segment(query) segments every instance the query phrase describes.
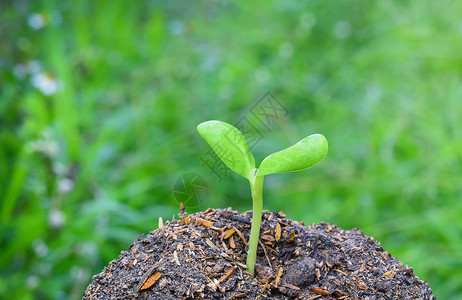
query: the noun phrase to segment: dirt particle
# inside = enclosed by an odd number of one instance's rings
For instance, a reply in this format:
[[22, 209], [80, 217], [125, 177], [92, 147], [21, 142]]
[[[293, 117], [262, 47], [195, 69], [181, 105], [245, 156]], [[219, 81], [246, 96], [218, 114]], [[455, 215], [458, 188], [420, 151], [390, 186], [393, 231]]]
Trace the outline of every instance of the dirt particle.
[[315, 262], [312, 258], [308, 257], [303, 257], [305, 258], [298, 259], [293, 263], [285, 267], [285, 271], [284, 280], [289, 284], [296, 285], [294, 286], [302, 287], [310, 284], [314, 281], [315, 277]]

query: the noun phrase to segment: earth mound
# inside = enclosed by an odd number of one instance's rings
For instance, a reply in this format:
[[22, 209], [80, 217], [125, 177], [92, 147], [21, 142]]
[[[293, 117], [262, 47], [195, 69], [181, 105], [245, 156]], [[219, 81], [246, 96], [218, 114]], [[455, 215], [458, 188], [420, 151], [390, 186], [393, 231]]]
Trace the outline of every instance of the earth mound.
[[263, 212], [255, 276], [245, 271], [246, 244], [249, 237], [252, 212], [239, 213], [229, 209], [211, 209], [193, 214], [180, 213], [180, 220], [174, 220], [151, 232], [145, 237], [139, 236], [129, 248], [130, 252], [122, 251], [118, 259], [113, 261], [99, 274], [95, 275], [86, 290], [83, 299], [87, 300], [110, 299], [337, 299], [436, 299], [429, 285], [414, 274], [413, 269], [392, 256], [374, 239], [365, 235], [358, 229], [344, 230], [332, 224], [320, 223], [306, 227], [303, 223], [288, 219], [282, 212]]

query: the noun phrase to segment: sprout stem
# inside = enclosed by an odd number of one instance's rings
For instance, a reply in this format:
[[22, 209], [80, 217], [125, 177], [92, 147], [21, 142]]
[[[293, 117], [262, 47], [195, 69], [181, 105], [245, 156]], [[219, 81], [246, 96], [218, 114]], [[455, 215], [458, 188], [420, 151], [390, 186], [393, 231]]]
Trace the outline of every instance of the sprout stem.
[[248, 244], [249, 245], [246, 264], [249, 272], [253, 275], [256, 261], [256, 257], [259, 238], [261, 221], [263, 205], [262, 195], [263, 183], [264, 176], [255, 176], [256, 172], [252, 172], [257, 169], [255, 169], [250, 172], [249, 180], [251, 188], [252, 197], [253, 203], [253, 214], [251, 228], [251, 232]]

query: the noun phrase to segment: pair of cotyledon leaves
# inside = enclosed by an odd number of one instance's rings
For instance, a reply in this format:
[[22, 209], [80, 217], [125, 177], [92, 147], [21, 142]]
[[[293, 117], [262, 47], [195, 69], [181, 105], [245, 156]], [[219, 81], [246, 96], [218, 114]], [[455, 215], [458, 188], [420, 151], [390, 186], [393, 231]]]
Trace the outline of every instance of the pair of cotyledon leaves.
[[231, 125], [221, 121], [212, 120], [199, 124], [197, 130], [224, 163], [234, 171], [248, 179], [255, 176], [262, 176], [271, 174], [289, 172], [302, 170], [311, 167], [320, 161], [326, 156], [328, 149], [328, 144], [326, 138], [320, 134], [314, 134], [307, 137], [290, 147], [267, 156], [262, 162], [255, 173], [255, 160], [244, 136], [238, 129]]

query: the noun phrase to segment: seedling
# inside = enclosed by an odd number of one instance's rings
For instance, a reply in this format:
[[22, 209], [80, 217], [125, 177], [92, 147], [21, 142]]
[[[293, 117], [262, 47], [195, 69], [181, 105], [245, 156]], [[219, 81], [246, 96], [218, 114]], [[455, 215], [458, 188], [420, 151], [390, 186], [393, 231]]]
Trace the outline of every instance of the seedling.
[[250, 184], [253, 203], [253, 213], [246, 264], [249, 272], [253, 275], [254, 271], [261, 221], [263, 205], [262, 200], [263, 176], [278, 173], [291, 172], [306, 169], [321, 161], [327, 153], [328, 149], [328, 144], [326, 138], [320, 134], [314, 134], [304, 138], [292, 146], [281, 151], [271, 154], [264, 159], [258, 168], [255, 168], [255, 160], [250, 150], [247, 142], [243, 134], [233, 126], [227, 123], [220, 121], [213, 120], [198, 124], [197, 129], [200, 134], [212, 148], [221, 160], [230, 168], [237, 173], [248, 179]]

